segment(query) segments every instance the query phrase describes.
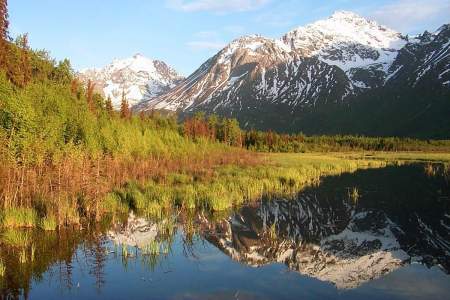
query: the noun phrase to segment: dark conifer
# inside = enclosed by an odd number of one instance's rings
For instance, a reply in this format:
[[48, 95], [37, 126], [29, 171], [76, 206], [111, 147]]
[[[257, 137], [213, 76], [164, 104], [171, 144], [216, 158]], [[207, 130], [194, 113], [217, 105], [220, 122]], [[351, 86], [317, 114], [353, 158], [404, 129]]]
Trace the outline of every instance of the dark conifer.
[[126, 99], [126, 95], [125, 90], [123, 90], [122, 95], [121, 105], [120, 110], [120, 114], [121, 118], [126, 119], [130, 118], [131, 116], [131, 114], [128, 102]]
[[113, 114], [113, 106], [112, 102], [111, 97], [108, 97], [105, 104], [105, 108], [107, 112], [110, 116]]
[[21, 50], [20, 57], [20, 62], [21, 82], [18, 84], [23, 87], [27, 85], [30, 82], [32, 73], [30, 59], [30, 51], [28, 43], [28, 34], [24, 34], [19, 40], [18, 42], [18, 46], [19, 46]]
[[90, 80], [88, 80], [87, 86], [86, 97], [89, 108], [92, 111], [96, 110], [95, 109], [93, 95], [94, 97], [94, 93], [95, 83], [94, 83]]

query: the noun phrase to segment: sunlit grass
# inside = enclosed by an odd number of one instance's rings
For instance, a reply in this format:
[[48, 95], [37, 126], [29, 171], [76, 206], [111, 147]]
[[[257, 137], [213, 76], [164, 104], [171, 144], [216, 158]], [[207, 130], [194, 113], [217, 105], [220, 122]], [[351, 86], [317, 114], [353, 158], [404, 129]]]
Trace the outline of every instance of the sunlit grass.
[[154, 240], [151, 241], [141, 249], [143, 255], [159, 255], [160, 253], [160, 243]]
[[[411, 153], [391, 152], [368, 152], [344, 153], [310, 153], [306, 154], [282, 153], [264, 154], [258, 164], [242, 165], [228, 165], [203, 167], [191, 172], [169, 173], [152, 178], [145, 183], [132, 181], [108, 194], [100, 200], [99, 210], [114, 214], [127, 212], [131, 209], [152, 218], [161, 219], [167, 211], [177, 208], [191, 210], [224, 211], [250, 201], [255, 201], [263, 197], [292, 196], [307, 186], [319, 184], [322, 177], [336, 175], [361, 169], [385, 167], [387, 165], [399, 165], [415, 162], [429, 162], [424, 171], [431, 175], [435, 172], [434, 162], [445, 162], [443, 174], [448, 178], [450, 177], [450, 153], [429, 153], [415, 152]], [[64, 200], [65, 205], [58, 206], [57, 214], [53, 211], [47, 212], [44, 217], [39, 218], [37, 212], [31, 208], [15, 208], [7, 209], [0, 213], [1, 228], [39, 227], [44, 230], [55, 230], [59, 226], [66, 224], [79, 224], [81, 220], [78, 207], [87, 207], [89, 203], [79, 203]], [[357, 202], [359, 195], [359, 190], [355, 189], [349, 192], [349, 197]], [[10, 237], [12, 243], [21, 244], [20, 237], [15, 242], [14, 237]]]
[[4, 277], [4, 276], [6, 272], [6, 268], [5, 264], [4, 264], [2, 259], [0, 259], [0, 277]]
[[3, 227], [10, 228], [33, 227], [37, 226], [36, 225], [38, 220], [37, 214], [35, 210], [31, 208], [11, 208], [4, 210], [1, 214], [1, 224]]
[[383, 160], [391, 162], [395, 161], [404, 162], [437, 162], [441, 163], [450, 162], [450, 153], [446, 152], [395, 152], [367, 151], [362, 152], [336, 153], [329, 154], [333, 156], [348, 159], [355, 159], [378, 160]]
[[35, 258], [36, 248], [34, 244], [32, 244], [31, 247], [31, 252], [30, 261], [33, 262], [34, 262]]
[[348, 194], [349, 199], [351, 199], [353, 203], [357, 203], [360, 197], [360, 195], [359, 190], [355, 187], [351, 188], [353, 189], [349, 189]]
[[188, 209], [205, 209], [209, 211], [223, 211], [248, 201], [257, 200], [264, 196], [292, 196], [306, 186], [319, 183], [322, 176], [336, 175], [348, 172], [353, 172], [359, 169], [384, 167], [388, 163], [383, 160], [345, 159], [331, 155], [307, 154], [275, 154], [267, 156], [265, 163], [255, 166], [226, 166], [215, 169], [214, 172], [203, 175], [169, 174], [164, 182], [151, 181], [144, 185], [133, 183], [129, 184], [119, 194], [130, 206], [138, 211], [157, 217], [163, 209], [176, 206]]
[[40, 228], [46, 231], [51, 231], [56, 230], [57, 226], [57, 222], [55, 218], [52, 216], [48, 216], [41, 219], [39, 225]]
[[19, 262], [22, 264], [28, 263], [26, 262], [28, 261], [27, 256], [26, 249], [21, 249], [19, 256]]
[[31, 241], [31, 237], [29, 233], [26, 231], [13, 229], [9, 229], [3, 233], [1, 237], [1, 241], [9, 245], [9, 246], [18, 247], [24, 248], [29, 245]]

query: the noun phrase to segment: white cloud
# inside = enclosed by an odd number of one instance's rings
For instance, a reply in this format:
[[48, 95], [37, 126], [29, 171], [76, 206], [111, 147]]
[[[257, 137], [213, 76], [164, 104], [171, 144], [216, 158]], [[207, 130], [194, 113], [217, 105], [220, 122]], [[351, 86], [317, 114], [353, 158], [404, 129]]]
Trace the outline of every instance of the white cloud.
[[218, 50], [222, 49], [226, 45], [224, 42], [210, 41], [191, 41], [187, 43], [187, 45], [188, 47], [194, 50]]
[[189, 12], [204, 11], [210, 11], [219, 13], [236, 12], [240, 12], [254, 10], [262, 7], [272, 0], [166, 0], [169, 7], [177, 10]]
[[[397, 1], [381, 7], [377, 9], [370, 14], [372, 18], [383, 24], [403, 32], [415, 32], [421, 30], [426, 26], [437, 26], [450, 22], [450, 0], [397, 0]], [[437, 28], [427, 28], [433, 30]]]

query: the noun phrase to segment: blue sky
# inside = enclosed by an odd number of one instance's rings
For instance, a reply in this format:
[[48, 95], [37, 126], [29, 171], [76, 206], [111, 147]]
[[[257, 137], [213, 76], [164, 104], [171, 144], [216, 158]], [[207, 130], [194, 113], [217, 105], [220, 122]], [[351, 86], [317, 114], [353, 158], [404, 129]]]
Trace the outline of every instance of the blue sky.
[[29, 32], [31, 47], [49, 50], [52, 56], [58, 59], [69, 58], [76, 69], [95, 66], [100, 67], [110, 62], [115, 58], [125, 58], [139, 52], [149, 57], [163, 60], [183, 74], [188, 75], [192, 72], [204, 61], [233, 39], [246, 34], [260, 34], [264, 36], [276, 38], [296, 27], [327, 17], [337, 10], [348, 10], [358, 13], [404, 33], [417, 33], [426, 30], [435, 30], [442, 24], [450, 22], [450, 0], [326, 0], [128, 0], [9, 0], [9, 10], [12, 36], [25, 32]]

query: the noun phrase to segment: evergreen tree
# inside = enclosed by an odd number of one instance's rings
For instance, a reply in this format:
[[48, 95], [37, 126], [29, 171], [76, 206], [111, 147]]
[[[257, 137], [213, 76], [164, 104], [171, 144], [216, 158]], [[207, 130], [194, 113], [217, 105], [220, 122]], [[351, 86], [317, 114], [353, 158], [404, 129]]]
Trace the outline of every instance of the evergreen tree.
[[131, 113], [128, 102], [126, 99], [126, 94], [124, 89], [122, 92], [122, 97], [120, 111], [120, 117], [124, 119], [127, 119], [131, 117]]
[[19, 86], [24, 87], [30, 82], [32, 73], [30, 59], [30, 51], [28, 43], [28, 34], [25, 34], [19, 37], [18, 36], [17, 45], [19, 46], [20, 50], [20, 80], [18, 83]]
[[64, 60], [59, 62], [54, 71], [52, 75], [54, 80], [60, 83], [67, 84], [72, 82], [73, 80], [73, 71], [69, 60], [68, 59], [64, 59]]
[[95, 83], [94, 83], [90, 80], [89, 79], [87, 84], [86, 99], [90, 110], [93, 111], [95, 110], [93, 95], [94, 97], [94, 93]]
[[110, 117], [113, 113], [113, 106], [112, 101], [110, 96], [108, 96], [108, 97], [105, 104], [105, 108], [109, 116], [110, 114]]
[[80, 83], [78, 79], [77, 78], [73, 78], [71, 82], [71, 88], [70, 86], [71, 93], [72, 95], [77, 96], [78, 99], [80, 99], [79, 89], [80, 87]]
[[213, 114], [208, 117], [208, 125], [211, 139], [214, 140], [217, 138], [217, 134], [219, 122], [219, 119], [217, 115], [215, 114]]

